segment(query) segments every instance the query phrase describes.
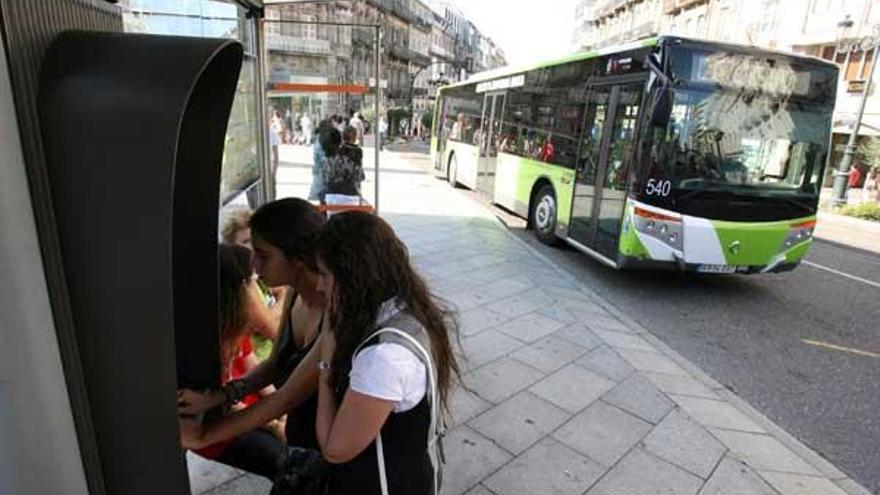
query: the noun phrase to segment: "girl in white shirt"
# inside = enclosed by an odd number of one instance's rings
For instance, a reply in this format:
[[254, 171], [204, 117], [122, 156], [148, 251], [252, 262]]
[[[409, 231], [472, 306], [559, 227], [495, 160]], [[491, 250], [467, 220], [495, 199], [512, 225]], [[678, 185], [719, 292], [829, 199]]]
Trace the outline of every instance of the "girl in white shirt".
[[[316, 425], [318, 441], [325, 459], [332, 464], [329, 486], [329, 494], [381, 494], [376, 440], [380, 432], [388, 494], [426, 495], [434, 493], [436, 464], [428, 450], [433, 408], [445, 411], [453, 382], [459, 377], [459, 369], [452, 350], [452, 340], [457, 341], [457, 327], [449, 313], [440, 308], [410, 264], [406, 248], [387, 223], [377, 216], [358, 212], [348, 212], [332, 216], [317, 240], [319, 289], [330, 302], [328, 331], [323, 335], [321, 343], [318, 412]], [[394, 328], [404, 332], [423, 344], [431, 356], [421, 356], [417, 348], [402, 340], [370, 338], [378, 329]], [[433, 370], [437, 404], [431, 404], [429, 368]]]

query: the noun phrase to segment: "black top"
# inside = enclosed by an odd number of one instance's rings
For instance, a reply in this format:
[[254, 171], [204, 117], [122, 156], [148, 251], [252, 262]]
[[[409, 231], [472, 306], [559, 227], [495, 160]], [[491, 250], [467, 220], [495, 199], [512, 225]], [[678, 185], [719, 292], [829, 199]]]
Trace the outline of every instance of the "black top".
[[[389, 495], [428, 495], [433, 493], [433, 471], [427, 446], [431, 415], [427, 392], [425, 396], [414, 409], [399, 413], [392, 412], [381, 429]], [[331, 470], [329, 485], [329, 495], [381, 495], [376, 447], [373, 441], [364, 451], [351, 461], [344, 464], [334, 465]], [[368, 346], [377, 344], [379, 339], [375, 339]]]
[[347, 143], [343, 143], [336, 155], [327, 157], [323, 169], [323, 177], [325, 184], [325, 194], [337, 194], [355, 196], [360, 196], [360, 185], [365, 179], [363, 168], [363, 152], [358, 146]]
[[[294, 331], [291, 316], [292, 310], [299, 295], [294, 295], [281, 333], [278, 340], [275, 364], [278, 371], [277, 377], [274, 383], [276, 388], [281, 388], [315, 344], [316, 338], [302, 348], [297, 347], [294, 337]], [[319, 449], [315, 428], [317, 411], [317, 393], [295, 409], [288, 411], [285, 432], [288, 445], [307, 448]]]

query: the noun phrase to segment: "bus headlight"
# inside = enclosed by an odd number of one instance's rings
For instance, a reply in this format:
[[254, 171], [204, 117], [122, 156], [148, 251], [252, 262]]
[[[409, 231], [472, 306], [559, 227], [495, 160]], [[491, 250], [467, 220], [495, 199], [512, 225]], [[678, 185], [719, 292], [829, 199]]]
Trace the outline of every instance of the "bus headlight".
[[783, 244], [783, 249], [786, 250], [797, 244], [804, 242], [812, 238], [816, 223], [816, 219], [799, 223], [791, 226]]
[[668, 246], [678, 251], [682, 250], [683, 225], [680, 217], [673, 216], [639, 207], [634, 207], [633, 221], [634, 227], [640, 233], [658, 240]]

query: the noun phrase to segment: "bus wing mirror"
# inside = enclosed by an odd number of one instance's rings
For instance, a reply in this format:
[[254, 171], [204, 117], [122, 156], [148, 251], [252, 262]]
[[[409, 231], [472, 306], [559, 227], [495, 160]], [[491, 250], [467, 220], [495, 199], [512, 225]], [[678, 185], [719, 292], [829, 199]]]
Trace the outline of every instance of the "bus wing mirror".
[[666, 127], [672, 112], [673, 98], [673, 91], [667, 87], [660, 87], [654, 94], [654, 100], [652, 105], [651, 122], [653, 127]]
[[669, 74], [664, 71], [660, 62], [655, 54], [649, 54], [646, 58], [645, 63], [652, 73], [652, 81], [650, 85], [655, 88], [653, 92], [653, 98], [651, 106], [651, 124], [655, 127], [666, 127], [672, 111], [673, 97], [672, 86], [673, 82]]

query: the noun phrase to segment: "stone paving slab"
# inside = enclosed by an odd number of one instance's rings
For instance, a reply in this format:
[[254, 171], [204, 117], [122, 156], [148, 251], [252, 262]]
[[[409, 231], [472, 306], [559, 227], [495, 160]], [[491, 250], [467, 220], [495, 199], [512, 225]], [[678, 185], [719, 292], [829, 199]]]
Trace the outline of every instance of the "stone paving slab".
[[772, 488], [752, 469], [748, 465], [729, 456], [725, 456], [717, 466], [709, 479], [700, 491], [699, 495], [779, 495], [776, 491]]
[[593, 459], [607, 467], [611, 467], [652, 430], [650, 424], [602, 401], [598, 401], [553, 433], [555, 439], [567, 445], [576, 451]]
[[601, 477], [605, 470], [602, 466], [570, 449], [561, 443], [549, 438], [545, 439], [506, 465], [484, 482], [494, 493], [510, 495], [530, 495], [548, 493], [563, 495], [579, 495], [583, 493]]
[[469, 426], [509, 452], [518, 455], [549, 434], [554, 431], [571, 417], [569, 413], [529, 392], [525, 391], [512, 397], [501, 404], [490, 409], [468, 422]]
[[649, 381], [641, 375], [632, 375], [609, 391], [602, 397], [605, 401], [650, 423], [656, 424], [668, 414], [674, 408], [674, 403], [665, 396]]
[[646, 451], [704, 479], [708, 479], [726, 451], [726, 447], [697, 423], [680, 410], [676, 410], [666, 416], [643, 440], [642, 447]]
[[553, 335], [551, 335], [513, 352], [510, 357], [529, 365], [545, 373], [551, 373], [561, 368], [586, 353], [588, 349]]
[[606, 392], [614, 387], [615, 383], [597, 374], [579, 366], [571, 364], [548, 376], [530, 388], [532, 392], [573, 414], [581, 411]]
[[607, 474], [602, 479], [596, 486], [588, 491], [586, 495], [653, 495], [657, 494], [672, 495], [695, 495], [704, 483], [701, 479], [679, 468], [641, 450], [636, 449], [631, 452]]
[[[409, 247], [412, 260], [435, 293], [456, 307], [461, 325], [461, 355], [465, 386], [453, 392], [446, 453], [443, 495], [573, 494], [594, 495], [870, 495], [867, 491], [769, 421], [596, 294], [560, 270], [544, 256], [509, 233], [487, 209], [427, 173], [428, 161], [417, 157], [408, 162], [387, 153], [382, 158], [406, 173], [383, 176], [382, 213]], [[223, 495], [234, 493], [268, 493], [264, 481], [237, 471], [190, 463], [196, 493]]]

